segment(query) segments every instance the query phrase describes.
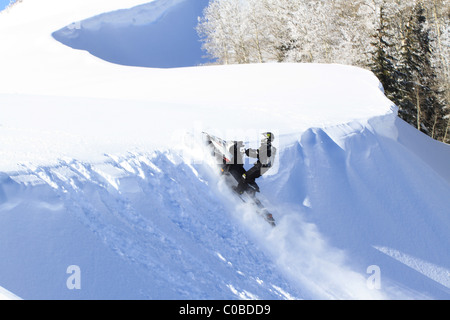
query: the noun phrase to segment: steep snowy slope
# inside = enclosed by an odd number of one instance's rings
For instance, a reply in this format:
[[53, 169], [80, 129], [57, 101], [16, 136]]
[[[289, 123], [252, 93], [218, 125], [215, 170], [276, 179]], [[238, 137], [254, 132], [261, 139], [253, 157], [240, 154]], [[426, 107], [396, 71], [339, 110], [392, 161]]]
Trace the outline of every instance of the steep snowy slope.
[[[128, 67], [103, 61], [109, 57], [70, 48], [54, 39], [76, 35], [78, 43], [90, 43], [94, 27], [108, 21], [108, 27], [96, 30], [95, 38], [109, 34], [114, 25], [134, 33], [133, 16], [159, 30], [157, 15], [163, 15], [179, 3], [198, 11], [196, 0], [157, 1], [101, 0], [59, 0], [25, 1], [0, 18], [0, 42], [9, 49], [0, 53], [0, 87], [0, 285], [25, 299], [165, 298], [174, 299], [336, 299], [449, 298], [449, 235], [450, 148], [422, 135], [396, 117], [396, 108], [382, 93], [378, 80], [368, 71], [340, 65], [266, 65], [220, 66], [165, 69]], [[260, 180], [262, 201], [273, 211], [279, 225], [273, 229], [225, 189], [202, 151], [200, 135], [202, 129], [227, 139], [240, 139], [255, 147], [259, 131], [275, 131], [279, 153], [276, 167]], [[120, 59], [123, 64], [142, 65], [135, 50]], [[71, 289], [72, 270], [79, 270], [80, 289]], [[90, 32], [77, 32], [84, 24]], [[168, 54], [167, 66], [175, 61]], [[373, 289], [373, 278], [381, 287]]]

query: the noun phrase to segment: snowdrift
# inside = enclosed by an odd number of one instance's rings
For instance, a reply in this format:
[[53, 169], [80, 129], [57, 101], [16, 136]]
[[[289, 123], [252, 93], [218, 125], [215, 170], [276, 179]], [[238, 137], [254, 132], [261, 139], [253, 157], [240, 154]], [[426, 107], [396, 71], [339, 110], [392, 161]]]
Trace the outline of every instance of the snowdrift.
[[165, 68], [194, 66], [212, 62], [204, 57], [205, 53], [201, 49], [201, 43], [195, 28], [204, 8], [208, 5], [209, 0], [159, 0], [128, 9], [119, 10], [74, 23], [53, 33], [53, 37], [57, 40], [71, 48], [85, 50], [98, 57], [107, 61], [119, 64], [133, 66]]
[[[10, 50], [0, 53], [0, 68], [8, 74], [8, 79], [0, 78], [0, 281], [0, 297], [14, 297], [7, 289], [23, 299], [415, 299], [448, 299], [450, 295], [449, 217], [450, 147], [429, 139], [398, 118], [395, 107], [383, 94], [379, 81], [369, 71], [341, 65], [279, 64], [163, 69], [128, 67], [144, 65], [132, 40], [141, 37], [138, 30], [142, 11], [145, 27], [163, 30], [180, 4], [199, 10], [194, 1], [162, 1], [88, 0], [44, 0], [37, 2], [25, 1], [0, 17], [0, 39]], [[269, 131], [276, 133], [279, 153], [276, 167], [260, 180], [262, 202], [273, 212], [278, 227], [272, 228], [225, 188], [202, 150], [200, 138], [203, 130], [227, 139], [243, 139], [249, 147], [258, 145], [258, 132]], [[105, 61], [111, 52], [107, 37], [95, 54], [92, 39], [113, 33], [113, 28], [133, 34], [115, 65]], [[72, 287], [72, 270], [79, 270], [78, 287]], [[71, 49], [78, 45], [93, 53]], [[73, 42], [66, 47], [56, 40]]]
[[[26, 299], [120, 298], [155, 299], [274, 299], [441, 298], [448, 298], [448, 200], [445, 196], [450, 181], [435, 171], [435, 165], [425, 162], [399, 140], [385, 135], [396, 129], [408, 140], [419, 134], [393, 115], [371, 120], [364, 128], [360, 123], [305, 131], [299, 141], [282, 149], [278, 173], [261, 181], [263, 199], [274, 213], [279, 225], [274, 230], [222, 187], [207, 165], [185, 154], [173, 151], [109, 156], [109, 160], [98, 163], [85, 163], [74, 160], [61, 161], [57, 166], [41, 166], [20, 171], [3, 173], [1, 181], [1, 264], [2, 284]], [[382, 290], [370, 290], [367, 286], [366, 268], [375, 264], [382, 270]], [[82, 290], [68, 290], [66, 267], [78, 265], [82, 272]]]

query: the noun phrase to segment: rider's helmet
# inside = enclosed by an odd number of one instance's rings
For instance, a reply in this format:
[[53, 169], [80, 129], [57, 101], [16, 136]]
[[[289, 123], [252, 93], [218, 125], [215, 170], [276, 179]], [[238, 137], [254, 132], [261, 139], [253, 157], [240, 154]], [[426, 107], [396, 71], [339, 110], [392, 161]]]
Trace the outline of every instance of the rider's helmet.
[[273, 133], [269, 132], [266, 132], [262, 133], [262, 142], [271, 143], [273, 140], [274, 142], [275, 137], [274, 137]]

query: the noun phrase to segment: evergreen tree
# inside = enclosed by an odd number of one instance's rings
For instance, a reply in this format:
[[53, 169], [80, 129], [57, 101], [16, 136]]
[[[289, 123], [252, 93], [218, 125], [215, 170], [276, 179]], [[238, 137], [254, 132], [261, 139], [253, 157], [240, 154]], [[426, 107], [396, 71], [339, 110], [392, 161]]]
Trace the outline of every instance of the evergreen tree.
[[438, 120], [443, 118], [442, 112], [443, 108], [439, 98], [439, 93], [437, 90], [436, 75], [431, 62], [431, 52], [429, 32], [426, 27], [426, 22], [425, 11], [422, 3], [420, 0], [416, 5], [406, 26], [405, 35], [402, 46], [401, 55], [401, 60], [399, 66], [400, 74], [399, 81], [401, 98], [399, 99], [400, 115], [403, 119], [431, 136], [435, 135], [436, 124]]
[[385, 14], [385, 3], [383, 3], [379, 9], [379, 25], [375, 34], [372, 35], [373, 39], [371, 44], [374, 48], [369, 66], [374, 74], [378, 77], [384, 88], [386, 96], [391, 99], [394, 103], [398, 104], [401, 99], [399, 92], [397, 78], [400, 77], [395, 65], [396, 61], [392, 54], [391, 55], [393, 45], [390, 42], [391, 37], [390, 30], [389, 21]]

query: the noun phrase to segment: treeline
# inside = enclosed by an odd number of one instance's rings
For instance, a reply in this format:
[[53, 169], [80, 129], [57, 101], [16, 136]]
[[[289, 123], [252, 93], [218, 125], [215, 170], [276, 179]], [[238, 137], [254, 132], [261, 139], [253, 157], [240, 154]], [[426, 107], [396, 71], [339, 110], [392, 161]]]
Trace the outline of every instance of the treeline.
[[450, 0], [357, 0], [353, 1], [341, 0], [211, 0], [198, 24], [198, 31], [203, 41], [203, 47], [209, 56], [221, 64], [227, 64], [276, 62], [307, 62], [348, 64], [368, 68], [375, 73], [383, 84], [387, 96], [398, 105], [400, 117], [423, 132], [438, 140], [450, 143], [450, 76], [449, 72], [450, 42]]

